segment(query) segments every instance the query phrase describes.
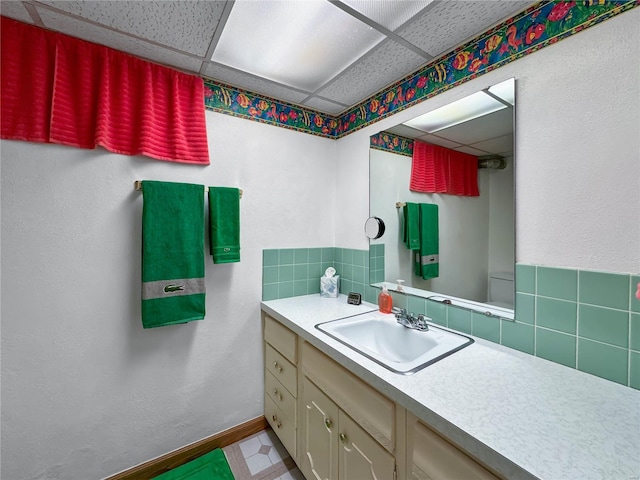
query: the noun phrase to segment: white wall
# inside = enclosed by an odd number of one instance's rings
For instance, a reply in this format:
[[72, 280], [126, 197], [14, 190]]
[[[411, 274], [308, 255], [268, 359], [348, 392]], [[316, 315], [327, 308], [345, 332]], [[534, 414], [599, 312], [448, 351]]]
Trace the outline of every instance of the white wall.
[[[369, 136], [380, 131], [511, 77], [516, 77], [516, 262], [627, 273], [640, 273], [640, 81], [640, 9], [633, 9], [437, 96], [356, 132], [338, 141], [338, 206], [357, 196], [362, 200], [353, 207], [361, 216], [368, 186]], [[364, 248], [353, 221], [337, 215], [337, 242], [351, 243], [353, 248]], [[349, 189], [341, 188], [341, 177], [355, 170], [362, 174], [351, 178]]]
[[[104, 477], [262, 414], [262, 359], [259, 309], [262, 248], [335, 245], [348, 248], [368, 248], [363, 226], [368, 213], [368, 135], [513, 76], [517, 77], [517, 260], [521, 262], [622, 272], [640, 272], [639, 78], [640, 62], [640, 9], [634, 9], [335, 142], [218, 114], [206, 113], [213, 164], [208, 167], [188, 166], [55, 146], [2, 141], [2, 479], [84, 479]], [[216, 266], [207, 262], [207, 319], [196, 323], [142, 331], [139, 315], [140, 241], [141, 194], [133, 192], [133, 180], [145, 178], [243, 187], [245, 192], [242, 202], [242, 263]]]
[[[335, 141], [218, 114], [206, 112], [212, 165], [205, 167], [115, 155], [100, 149], [94, 151], [13, 141], [1, 142], [2, 192], [2, 479], [100, 479], [263, 414], [263, 369], [260, 315], [262, 248], [330, 246], [334, 243]], [[206, 257], [207, 313], [204, 321], [143, 331], [140, 318], [140, 267], [142, 194], [132, 189], [136, 179], [154, 179], [240, 187], [245, 190], [241, 203], [241, 263], [214, 266], [210, 256]]]

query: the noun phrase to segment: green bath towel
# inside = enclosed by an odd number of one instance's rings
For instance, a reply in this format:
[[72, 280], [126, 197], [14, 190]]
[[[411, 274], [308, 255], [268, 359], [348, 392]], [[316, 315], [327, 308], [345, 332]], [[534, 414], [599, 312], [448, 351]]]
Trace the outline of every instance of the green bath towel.
[[154, 478], [154, 480], [235, 480], [223, 451], [220, 449], [216, 449], [208, 453], [176, 468], [162, 474]]
[[220, 187], [209, 187], [210, 244], [210, 251], [215, 264], [240, 262], [240, 192], [238, 188]]
[[420, 234], [419, 223], [420, 221], [419, 204], [413, 203], [406, 203], [403, 209], [404, 224], [403, 233], [403, 239], [406, 245], [409, 250], [420, 250]]
[[199, 185], [152, 181], [143, 181], [142, 250], [142, 320], [144, 329], [204, 319], [205, 314], [204, 247], [204, 187]]
[[415, 266], [415, 274], [425, 279], [435, 278], [439, 276], [439, 240], [438, 217], [438, 205], [419, 203], [420, 231], [420, 250], [416, 251]]

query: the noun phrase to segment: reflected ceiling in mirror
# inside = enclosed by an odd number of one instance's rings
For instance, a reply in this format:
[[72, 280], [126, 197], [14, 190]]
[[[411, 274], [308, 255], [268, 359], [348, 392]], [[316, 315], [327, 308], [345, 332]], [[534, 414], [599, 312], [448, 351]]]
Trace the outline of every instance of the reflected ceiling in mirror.
[[[463, 309], [477, 303], [476, 310], [487, 311], [489, 306], [505, 308], [512, 313], [514, 301], [515, 223], [514, 210], [514, 136], [515, 80], [509, 79], [463, 99], [391, 128], [372, 138], [370, 153], [370, 215], [382, 218], [386, 222], [387, 232], [384, 239], [371, 240], [371, 245], [384, 244], [384, 280], [392, 284], [398, 279], [404, 279], [411, 292], [421, 296], [442, 300], [450, 299], [464, 301]], [[429, 194], [410, 191], [411, 153], [414, 139], [476, 156], [479, 160], [478, 179], [480, 197], [469, 197], [441, 194]], [[439, 208], [439, 277], [426, 280], [413, 274], [413, 256], [402, 241], [403, 209], [396, 206], [407, 202], [437, 204]], [[379, 274], [373, 281], [381, 282]], [[487, 161], [498, 158], [499, 162]]]

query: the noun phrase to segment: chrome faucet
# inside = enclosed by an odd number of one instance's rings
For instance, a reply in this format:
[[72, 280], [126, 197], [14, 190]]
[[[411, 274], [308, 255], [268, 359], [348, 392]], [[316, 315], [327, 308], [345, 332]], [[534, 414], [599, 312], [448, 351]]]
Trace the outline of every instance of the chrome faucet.
[[426, 331], [429, 330], [428, 324], [426, 322], [427, 318], [422, 313], [416, 316], [412, 313], [408, 313], [406, 309], [402, 308], [393, 308], [392, 311], [395, 315], [397, 322], [405, 327], [422, 331]]

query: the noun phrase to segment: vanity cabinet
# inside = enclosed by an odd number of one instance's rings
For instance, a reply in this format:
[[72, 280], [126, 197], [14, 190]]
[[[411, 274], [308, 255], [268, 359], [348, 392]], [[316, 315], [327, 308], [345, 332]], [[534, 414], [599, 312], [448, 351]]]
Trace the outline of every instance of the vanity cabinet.
[[395, 404], [309, 344], [303, 343], [302, 348], [302, 366], [303, 372], [301, 406], [301, 456], [299, 466], [307, 479], [346, 480], [393, 479], [395, 475], [395, 461], [394, 454], [395, 432], [394, 424]]
[[431, 429], [428, 425], [371, 386], [277, 321], [264, 314], [265, 379], [265, 417], [307, 480], [495, 480], [499, 478]]
[[265, 316], [264, 330], [265, 368], [265, 417], [280, 440], [292, 457], [296, 459], [297, 431], [297, 399], [298, 395], [297, 382], [297, 336], [292, 332], [268, 316]]
[[477, 480], [499, 480], [497, 477], [435, 432], [411, 413], [407, 413], [407, 466], [408, 478], [412, 480], [447, 480], [454, 479]]

